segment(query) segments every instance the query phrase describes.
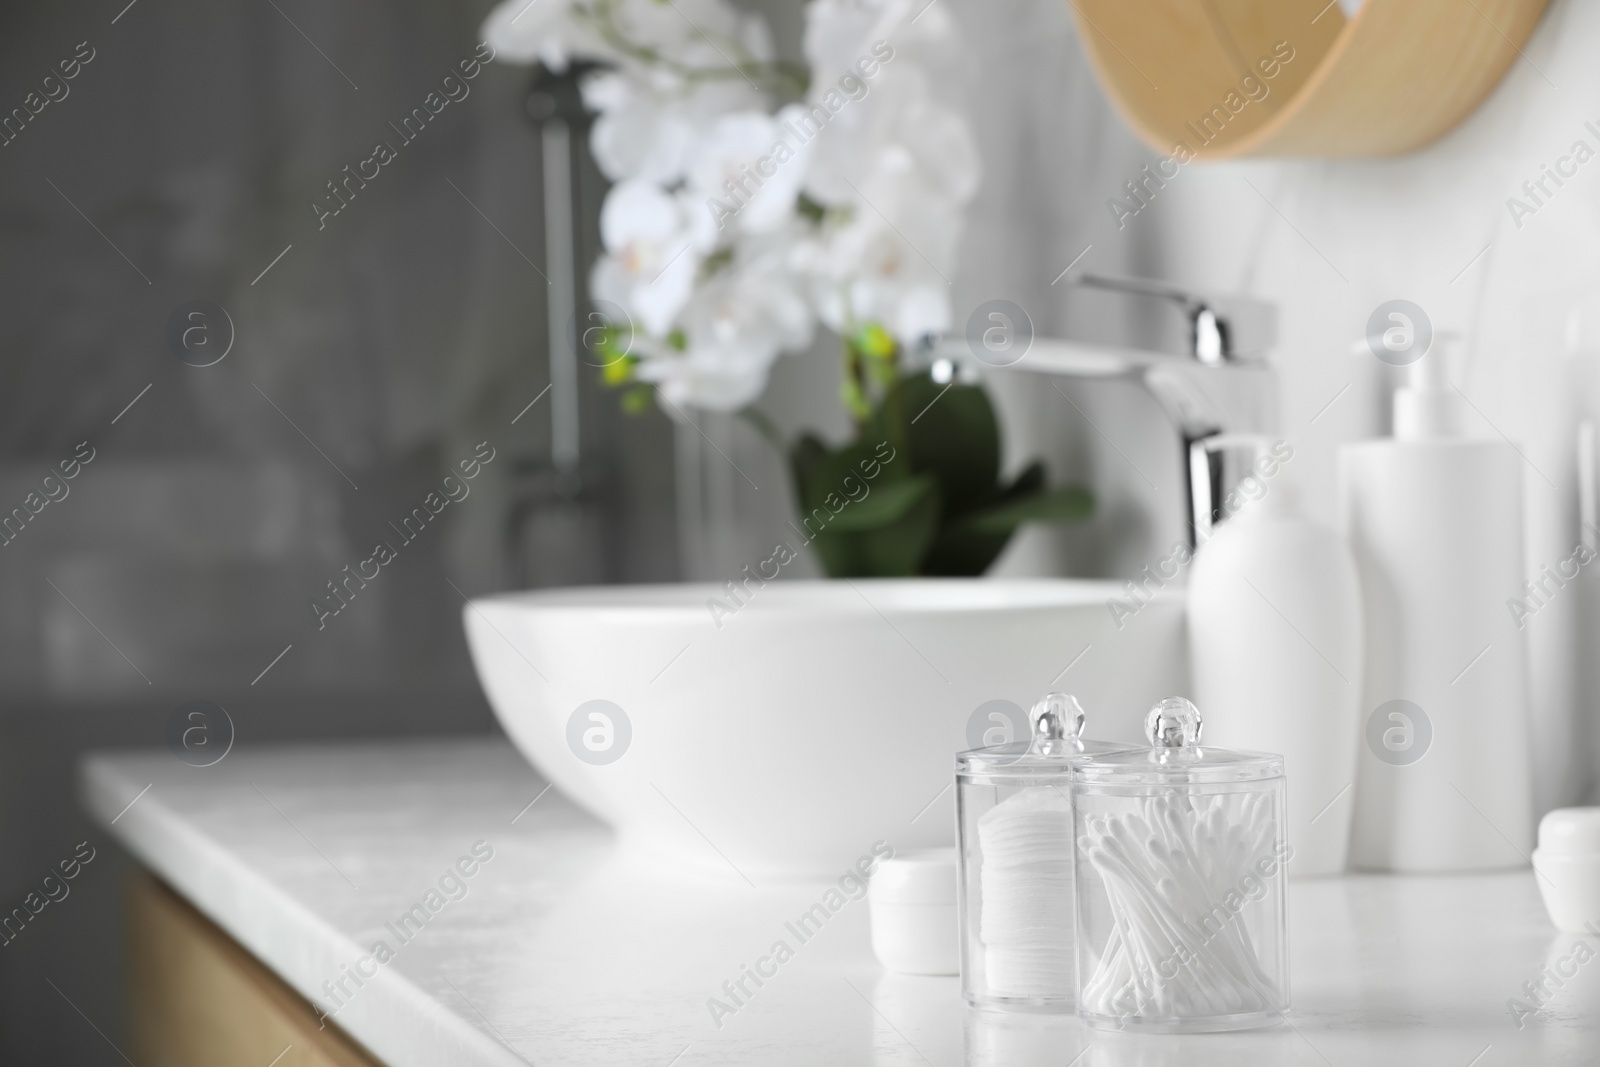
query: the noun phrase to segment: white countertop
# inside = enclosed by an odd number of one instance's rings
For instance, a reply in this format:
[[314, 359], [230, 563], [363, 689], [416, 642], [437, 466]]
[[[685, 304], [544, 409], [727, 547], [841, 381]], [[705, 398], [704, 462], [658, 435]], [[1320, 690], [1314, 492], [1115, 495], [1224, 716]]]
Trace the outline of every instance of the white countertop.
[[302, 993], [330, 1007], [323, 984], [357, 963], [378, 939], [399, 944], [387, 924], [426, 898], [447, 868], [482, 841], [494, 852], [435, 912], [373, 977], [351, 995], [335, 1020], [392, 1067], [473, 1067], [523, 1063], [656, 1065], [902, 1064], [1084, 1067], [1261, 1063], [1469, 1067], [1600, 1062], [1600, 962], [1587, 959], [1519, 1030], [1506, 1002], [1574, 951], [1577, 940], [1550, 927], [1529, 871], [1469, 877], [1354, 877], [1290, 884], [1292, 1009], [1288, 1025], [1243, 1034], [1173, 1037], [1096, 1033], [1072, 1017], [1000, 1016], [965, 1009], [954, 978], [916, 978], [885, 973], [870, 955], [866, 901], [850, 903], [718, 1028], [706, 1002], [787, 933], [783, 924], [819, 898], [822, 887], [664, 882], [628, 868], [605, 830], [554, 792], [504, 742], [452, 741], [358, 746], [237, 750], [211, 769], [192, 769], [164, 751], [91, 757], [84, 766], [83, 795], [91, 812], [124, 846]]

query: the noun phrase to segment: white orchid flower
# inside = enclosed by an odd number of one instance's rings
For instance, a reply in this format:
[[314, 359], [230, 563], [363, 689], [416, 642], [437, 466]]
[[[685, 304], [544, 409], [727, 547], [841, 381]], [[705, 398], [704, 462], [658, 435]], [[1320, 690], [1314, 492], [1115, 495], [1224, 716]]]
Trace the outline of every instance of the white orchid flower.
[[877, 322], [906, 345], [951, 328], [950, 291], [965, 210], [979, 183], [979, 159], [965, 121], [932, 92], [926, 70], [951, 71], [960, 49], [946, 8], [925, 0], [809, 0], [804, 45], [811, 78], [807, 99], [773, 114], [762, 75], [776, 77], [765, 21], [720, 0], [504, 0], [485, 21], [485, 36], [503, 56], [562, 70], [574, 59], [597, 60], [604, 68], [583, 80], [584, 100], [598, 116], [590, 134], [594, 158], [613, 185], [600, 212], [604, 251], [591, 272], [591, 293], [626, 310], [636, 331], [637, 377], [654, 384], [664, 408], [673, 413], [690, 406], [732, 411], [757, 399], [778, 356], [806, 347], [819, 320], [843, 334]]
[[885, 155], [905, 151], [916, 162], [930, 185], [936, 186], [947, 200], [963, 205], [975, 194], [981, 176], [977, 148], [961, 117], [930, 96], [926, 76], [917, 68], [885, 69], [864, 98], [846, 105], [822, 127], [815, 141], [813, 160], [806, 177], [806, 192], [822, 203], [848, 203], [859, 199], [862, 186], [879, 167]]
[[687, 175], [690, 196], [698, 203], [691, 217], [698, 247], [705, 251], [729, 242], [739, 233], [762, 234], [776, 231], [793, 221], [796, 200], [805, 177], [811, 147], [783, 124], [799, 112], [791, 106], [774, 117], [760, 112], [740, 112], [722, 117], [700, 143]]
[[773, 250], [757, 250], [751, 260], [735, 261], [699, 286], [680, 317], [684, 334], [684, 351], [646, 361], [639, 369], [639, 377], [656, 383], [664, 406], [671, 412], [673, 405], [691, 405], [716, 410], [736, 410], [756, 400], [764, 388], [771, 364], [784, 352], [810, 344], [814, 317], [795, 279], [789, 275], [775, 245]]
[[803, 50], [812, 73], [813, 86], [835, 84], [841, 75], [853, 70], [876, 42], [890, 42], [902, 65], [936, 69], [956, 58], [959, 43], [947, 7], [936, 0], [808, 0]]
[[851, 185], [852, 195], [845, 212], [835, 212], [813, 241], [798, 250], [799, 265], [812, 277], [814, 298], [820, 318], [834, 330], [847, 334], [865, 322], [878, 322], [902, 343], [911, 344], [926, 336], [947, 331], [950, 325], [949, 279], [953, 275], [960, 234], [960, 206], [944, 196], [903, 146], [891, 145], [873, 154], [874, 168]]
[[585, 103], [599, 114], [591, 132], [591, 147], [601, 171], [614, 182], [637, 177], [669, 186], [680, 180], [704, 137], [728, 113], [763, 109], [765, 100], [743, 80], [705, 82], [667, 92], [630, 74], [614, 71], [592, 75], [582, 84]]
[[486, 17], [482, 30], [483, 37], [494, 49], [499, 58], [512, 62], [538, 62], [554, 72], [566, 70], [570, 58], [583, 55], [594, 55], [607, 49], [585, 23], [573, 18], [572, 0], [504, 0]]
[[602, 240], [608, 253], [597, 262], [591, 281], [596, 297], [617, 303], [635, 317], [637, 326], [658, 338], [671, 332], [675, 317], [690, 297], [700, 257], [695, 253], [681, 202], [650, 182], [628, 181], [613, 187], [602, 208], [600, 223]]

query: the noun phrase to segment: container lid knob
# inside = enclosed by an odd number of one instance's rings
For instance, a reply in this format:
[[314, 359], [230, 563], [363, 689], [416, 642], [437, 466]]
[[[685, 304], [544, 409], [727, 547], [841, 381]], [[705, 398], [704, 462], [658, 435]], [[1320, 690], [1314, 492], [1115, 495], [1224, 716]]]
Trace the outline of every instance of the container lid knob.
[[1145, 722], [1145, 735], [1153, 748], [1194, 748], [1200, 745], [1203, 723], [1200, 711], [1193, 703], [1182, 697], [1170, 697], [1157, 702], [1148, 713]]
[[1085, 723], [1085, 712], [1076, 697], [1063, 692], [1051, 692], [1040, 698], [1034, 705], [1030, 714], [1032, 730], [1031, 753], [1041, 755], [1058, 755], [1081, 750], [1079, 742]]

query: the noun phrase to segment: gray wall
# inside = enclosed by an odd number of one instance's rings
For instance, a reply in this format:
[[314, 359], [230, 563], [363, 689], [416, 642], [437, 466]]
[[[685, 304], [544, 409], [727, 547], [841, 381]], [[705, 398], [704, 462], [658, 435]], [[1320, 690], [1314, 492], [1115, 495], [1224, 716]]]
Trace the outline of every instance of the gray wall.
[[[119, 886], [125, 859], [76, 812], [73, 762], [88, 747], [160, 744], [179, 701], [206, 700], [227, 708], [242, 746], [305, 738], [494, 730], [470, 668], [458, 619], [463, 597], [527, 582], [646, 580], [676, 577], [669, 426], [657, 412], [630, 419], [586, 376], [582, 401], [587, 483], [578, 504], [558, 506], [548, 496], [549, 397], [515, 417], [547, 385], [539, 138], [522, 111], [532, 71], [493, 63], [321, 231], [310, 205], [342, 167], [365, 158], [473, 47], [487, 3], [339, 3], [166, 0], [67, 5], [27, 0], [0, 13], [0, 107], [14, 107], [84, 40], [95, 56], [0, 154], [0, 512], [20, 504], [85, 439], [96, 458], [0, 552], [0, 910], [9, 911], [84, 838], [101, 849], [65, 901], [47, 908], [0, 952], [0, 1063], [123, 1063], [83, 1016], [121, 1044]], [[488, 440], [497, 455], [472, 486], [322, 629], [309, 603], [344, 566], [365, 558], [477, 442]], [[235, 342], [222, 362], [201, 369], [176, 359], [165, 336], [173, 308], [197, 298], [216, 302], [231, 316]]]

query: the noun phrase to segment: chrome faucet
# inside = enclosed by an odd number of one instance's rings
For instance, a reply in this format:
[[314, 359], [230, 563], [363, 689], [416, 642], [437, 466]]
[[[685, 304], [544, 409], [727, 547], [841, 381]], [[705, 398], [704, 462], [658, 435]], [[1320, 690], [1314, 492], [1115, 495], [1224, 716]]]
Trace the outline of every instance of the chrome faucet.
[[[1186, 351], [1177, 353], [1068, 340], [1037, 338], [1012, 369], [1083, 378], [1136, 379], [1152, 394], [1179, 435], [1185, 484], [1183, 504], [1191, 547], [1197, 547], [1223, 515], [1227, 488], [1235, 483], [1228, 449], [1207, 449], [1204, 442], [1221, 434], [1267, 432], [1276, 421], [1276, 383], [1265, 356], [1277, 340], [1276, 307], [1248, 297], [1200, 294], [1154, 280], [1086, 275], [1075, 281], [1076, 285], [1161, 300], [1177, 306], [1187, 321]], [[973, 359], [961, 337], [941, 341], [936, 354], [963, 362]]]

